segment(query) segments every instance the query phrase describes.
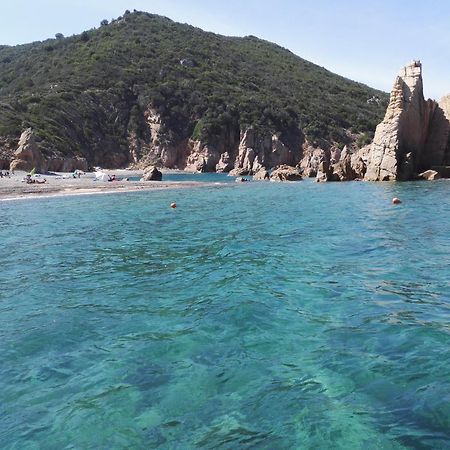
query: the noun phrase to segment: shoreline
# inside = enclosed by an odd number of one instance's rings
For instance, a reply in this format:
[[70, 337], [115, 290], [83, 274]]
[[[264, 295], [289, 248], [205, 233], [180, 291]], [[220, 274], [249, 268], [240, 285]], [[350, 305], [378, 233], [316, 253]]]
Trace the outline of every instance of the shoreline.
[[[196, 187], [205, 187], [210, 186], [225, 185], [226, 183], [191, 181], [118, 181], [110, 182], [94, 181], [94, 173], [87, 173], [79, 178], [72, 178], [71, 174], [61, 173], [57, 173], [53, 175], [40, 175], [38, 179], [47, 179], [45, 183], [26, 184], [23, 180], [27, 172], [17, 172], [9, 178], [4, 178], [0, 179], [0, 202], [31, 199], [36, 199], [83, 195], [143, 192], [156, 190], [173, 189], [184, 189]], [[120, 176], [131, 177], [139, 176], [140, 174], [134, 171], [118, 170], [109, 172]]]

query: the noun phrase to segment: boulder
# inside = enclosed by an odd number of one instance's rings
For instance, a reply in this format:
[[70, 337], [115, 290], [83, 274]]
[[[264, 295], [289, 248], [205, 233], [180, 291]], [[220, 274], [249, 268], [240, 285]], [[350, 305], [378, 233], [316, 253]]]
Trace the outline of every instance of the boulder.
[[273, 171], [270, 177], [270, 181], [297, 181], [302, 180], [302, 176], [300, 170], [296, 167], [285, 165], [281, 165]]
[[143, 181], [161, 181], [162, 179], [162, 173], [154, 166], [149, 166], [144, 170], [143, 177]]
[[215, 170], [216, 168], [216, 172], [230, 172], [231, 169], [232, 171], [233, 166], [233, 162], [231, 157], [229, 153], [225, 152], [221, 154], [219, 161], [216, 165]]
[[229, 176], [235, 176], [233, 177], [240, 176], [244, 176], [249, 175], [250, 171], [248, 169], [242, 168], [235, 168], [229, 172]]
[[261, 169], [253, 175], [253, 180], [261, 181], [262, 180], [270, 180], [270, 176], [269, 172], [265, 169]]
[[418, 174], [417, 178], [419, 179], [428, 180], [436, 180], [441, 178], [440, 174], [437, 171], [433, 170], [429, 169], [431, 170], [428, 170], [419, 174]]
[[30, 171], [34, 168], [37, 173], [46, 173], [48, 167], [45, 159], [38, 147], [35, 141], [34, 134], [31, 128], [27, 128], [22, 134], [19, 141], [18, 147], [13, 156], [13, 158], [10, 164], [10, 170], [13, 171], [19, 170]]

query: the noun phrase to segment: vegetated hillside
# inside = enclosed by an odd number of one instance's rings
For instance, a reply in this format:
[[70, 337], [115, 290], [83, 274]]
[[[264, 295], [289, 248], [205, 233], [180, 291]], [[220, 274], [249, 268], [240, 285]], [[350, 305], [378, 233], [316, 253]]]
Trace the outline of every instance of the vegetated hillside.
[[130, 160], [129, 150], [130, 134], [148, 140], [148, 107], [160, 117], [159, 138], [174, 143], [191, 138], [207, 142], [220, 136], [226, 128], [235, 127], [242, 131], [249, 127], [283, 135], [293, 128], [301, 129], [310, 143], [324, 147], [334, 144], [342, 145], [359, 138], [359, 144], [370, 139], [377, 123], [382, 119], [388, 98], [387, 94], [336, 75], [297, 56], [285, 49], [252, 36], [241, 38], [220, 36], [152, 14], [127, 11], [123, 17], [82, 34], [65, 38], [61, 35], [47, 41], [12, 47], [0, 46], [0, 138], [0, 142], [16, 142], [24, 128], [33, 127], [42, 152], [47, 155], [76, 155], [86, 157], [90, 163], [127, 164]]

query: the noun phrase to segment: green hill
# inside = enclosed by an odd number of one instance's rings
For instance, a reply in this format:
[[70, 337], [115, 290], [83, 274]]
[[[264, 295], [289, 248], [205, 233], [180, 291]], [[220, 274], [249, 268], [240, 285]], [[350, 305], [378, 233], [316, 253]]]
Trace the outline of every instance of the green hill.
[[65, 38], [60, 34], [54, 39], [14, 47], [0, 46], [0, 138], [0, 142], [16, 143], [23, 129], [32, 126], [41, 149], [46, 155], [85, 156], [91, 164], [109, 160], [118, 165], [128, 164], [130, 134], [147, 139], [146, 111], [150, 105], [161, 117], [161, 133], [168, 142], [175, 143], [188, 138], [201, 139], [204, 143], [218, 138], [226, 127], [237, 127], [242, 131], [250, 126], [282, 135], [294, 128], [301, 129], [310, 143], [323, 147], [332, 144], [344, 145], [356, 140], [360, 143], [370, 138], [378, 122], [382, 119], [388, 98], [387, 94], [336, 75], [295, 55], [286, 49], [252, 36], [241, 38], [220, 36], [152, 14], [127, 11], [123, 17], [78, 35]]

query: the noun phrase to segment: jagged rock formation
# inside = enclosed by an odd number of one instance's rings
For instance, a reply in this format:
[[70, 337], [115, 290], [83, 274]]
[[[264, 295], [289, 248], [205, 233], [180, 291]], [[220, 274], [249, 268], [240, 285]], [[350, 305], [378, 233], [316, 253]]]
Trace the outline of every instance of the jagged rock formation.
[[178, 163], [178, 167], [189, 171], [206, 172], [229, 172], [233, 167], [234, 160], [239, 142], [239, 131], [234, 127], [224, 127], [217, 136], [211, 137], [207, 143], [200, 141], [190, 140], [187, 149], [188, 152], [186, 162], [181, 159]]
[[32, 129], [28, 127], [22, 134], [19, 141], [17, 150], [15, 151], [10, 163], [5, 161], [4, 166], [8, 165], [11, 171], [19, 170], [30, 171], [35, 168], [38, 173], [46, 173], [47, 171], [66, 172], [72, 172], [76, 170], [88, 171], [88, 164], [85, 158], [73, 157], [56, 157], [49, 159], [44, 157], [37, 144]]
[[253, 180], [258, 181], [266, 181], [270, 180], [270, 176], [269, 172], [265, 169], [261, 169], [256, 173], [254, 174], [253, 179]]
[[300, 171], [295, 167], [290, 166], [286, 165], [281, 165], [273, 171], [270, 177], [270, 181], [298, 181], [303, 180]]
[[302, 144], [304, 140], [303, 134], [297, 128], [295, 135], [290, 137], [294, 145], [289, 145], [282, 141], [282, 139], [275, 135], [271, 135], [266, 132], [258, 132], [251, 128], [240, 134], [241, 138], [236, 159], [234, 165], [234, 169], [242, 169], [251, 175], [256, 173], [263, 168], [272, 168], [281, 165], [286, 165], [291, 166], [296, 164], [300, 161], [302, 153]]
[[37, 146], [32, 129], [28, 127], [21, 135], [17, 149], [14, 154], [13, 159], [10, 164], [10, 170], [13, 171], [18, 170], [31, 171], [34, 167], [38, 173], [46, 173], [48, 165], [44, 157]]
[[384, 120], [377, 127], [374, 139], [369, 154], [365, 179], [375, 181], [402, 180], [414, 179], [417, 173], [433, 167], [447, 166], [450, 162], [449, 141], [450, 124], [449, 119], [449, 107], [450, 101], [448, 97], [444, 98], [440, 104], [431, 100], [424, 101], [423, 92], [422, 67], [420, 61], [415, 61], [401, 70], [395, 81]]
[[303, 176], [308, 177], [316, 177], [319, 169], [319, 165], [324, 161], [330, 163], [331, 155], [330, 151], [327, 151], [320, 148], [315, 148], [307, 144], [306, 144], [304, 149], [303, 156], [302, 160], [300, 161], [299, 166], [302, 170]]

